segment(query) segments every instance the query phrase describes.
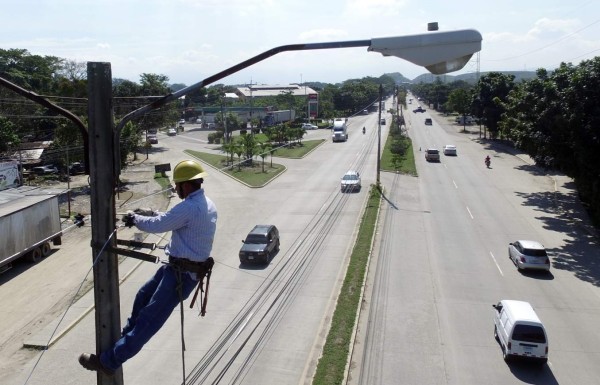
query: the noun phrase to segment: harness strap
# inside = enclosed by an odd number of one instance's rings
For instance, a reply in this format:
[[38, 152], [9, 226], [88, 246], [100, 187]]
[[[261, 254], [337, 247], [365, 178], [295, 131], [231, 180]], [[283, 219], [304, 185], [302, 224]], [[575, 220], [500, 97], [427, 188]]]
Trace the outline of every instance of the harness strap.
[[[200, 315], [205, 317], [208, 297], [208, 291], [210, 278], [214, 264], [214, 259], [211, 257], [207, 258], [204, 262], [196, 262], [181, 258], [169, 257], [169, 263], [185, 271], [195, 273], [198, 279], [198, 285], [196, 289], [189, 308], [192, 308], [196, 302], [199, 292], [203, 291], [203, 296], [200, 297], [201, 311]], [[206, 288], [203, 287], [205, 276], [206, 278]]]

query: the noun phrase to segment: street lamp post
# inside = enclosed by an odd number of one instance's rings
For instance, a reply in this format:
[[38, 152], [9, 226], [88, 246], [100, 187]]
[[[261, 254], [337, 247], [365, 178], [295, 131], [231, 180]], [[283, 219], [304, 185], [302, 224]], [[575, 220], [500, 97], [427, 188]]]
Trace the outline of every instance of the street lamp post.
[[[118, 271], [113, 237], [115, 212], [114, 193], [120, 172], [119, 151], [118, 145], [120, 133], [126, 123], [232, 74], [282, 52], [295, 51], [363, 47], [368, 47], [368, 51], [378, 52], [385, 56], [396, 56], [428, 69], [432, 74], [441, 74], [461, 69], [475, 52], [480, 51], [482, 38], [478, 30], [464, 30], [372, 39], [364, 40], [287, 45], [276, 47], [209, 77], [197, 83], [165, 96], [131, 112], [125, 116], [114, 126], [112, 114], [111, 71], [109, 63], [88, 62], [88, 89], [89, 93], [88, 110], [90, 111], [89, 132], [90, 143], [96, 143], [89, 150], [93, 172], [89, 173], [92, 181], [91, 200], [93, 258], [102, 250], [101, 245], [110, 242], [111, 247], [94, 265], [94, 287], [96, 311], [96, 337], [97, 353], [105, 349], [120, 335]], [[121, 371], [112, 379], [99, 372], [97, 379], [100, 385], [119, 385], [123, 383]]]

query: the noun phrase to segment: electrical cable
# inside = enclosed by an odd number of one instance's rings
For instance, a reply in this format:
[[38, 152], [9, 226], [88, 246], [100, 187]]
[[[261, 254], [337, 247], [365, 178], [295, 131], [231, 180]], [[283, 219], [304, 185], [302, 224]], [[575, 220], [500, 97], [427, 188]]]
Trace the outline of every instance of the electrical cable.
[[[73, 296], [72, 300], [60, 319], [50, 336], [48, 340], [48, 346], [56, 333], [59, 327], [63, 321], [66, 315], [69, 310], [73, 305], [86, 280], [90, 273], [93, 269], [102, 254], [112, 238], [116, 233], [118, 229], [123, 227], [125, 225], [120, 225], [115, 228], [104, 244], [94, 260], [91, 268], [89, 269], [79, 287]], [[44, 354], [48, 347], [46, 347], [42, 352], [36, 361], [24, 383], [26, 385], [29, 381], [31, 377], [36, 369]]]

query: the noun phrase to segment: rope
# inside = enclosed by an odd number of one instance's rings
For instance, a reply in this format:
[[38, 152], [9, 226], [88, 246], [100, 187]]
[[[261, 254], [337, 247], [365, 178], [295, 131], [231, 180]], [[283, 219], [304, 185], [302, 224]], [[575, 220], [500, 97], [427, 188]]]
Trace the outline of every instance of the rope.
[[178, 283], [177, 289], [179, 296], [180, 301], [180, 305], [181, 335], [181, 342], [182, 364], [182, 371], [183, 385], [187, 384], [186, 383], [185, 356], [185, 349], [184, 326], [184, 318], [183, 295], [182, 268], [177, 267], [170, 265], [176, 270]]

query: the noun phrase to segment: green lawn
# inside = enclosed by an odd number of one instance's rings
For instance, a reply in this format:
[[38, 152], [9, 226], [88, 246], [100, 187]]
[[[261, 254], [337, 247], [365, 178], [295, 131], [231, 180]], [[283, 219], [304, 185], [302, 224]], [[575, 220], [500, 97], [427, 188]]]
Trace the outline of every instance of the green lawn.
[[285, 166], [271, 162], [269, 156], [265, 159], [263, 172], [263, 162], [261, 158], [252, 160], [252, 166], [243, 166], [239, 167], [235, 165], [238, 161], [234, 155], [234, 167], [227, 163], [227, 157], [224, 155], [219, 155], [190, 150], [186, 150], [185, 152], [242, 182], [252, 187], [262, 187], [279, 174], [285, 171]]
[[[263, 164], [263, 159], [259, 157], [252, 160], [252, 166], [244, 165], [240, 167], [237, 164], [240, 160], [234, 155], [234, 166], [227, 162], [227, 156], [190, 150], [186, 150], [185, 152], [240, 181], [252, 187], [262, 187], [285, 170], [285, 166], [272, 162], [271, 154], [266, 157]], [[274, 152], [273, 157], [292, 158], [302, 158], [319, 145], [325, 140], [312, 140], [305, 141], [300, 144], [296, 143], [291, 146], [284, 146], [279, 148]]]

